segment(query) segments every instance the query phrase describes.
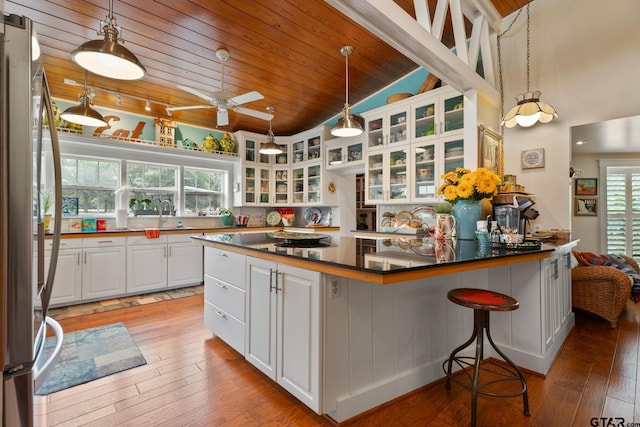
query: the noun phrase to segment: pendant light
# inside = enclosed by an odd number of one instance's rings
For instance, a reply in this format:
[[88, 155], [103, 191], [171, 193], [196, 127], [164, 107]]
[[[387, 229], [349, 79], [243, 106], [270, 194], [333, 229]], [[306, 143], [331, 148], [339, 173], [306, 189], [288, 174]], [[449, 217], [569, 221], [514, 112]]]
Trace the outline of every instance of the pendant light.
[[109, 0], [109, 12], [104, 21], [100, 20], [100, 29], [97, 34], [105, 36], [103, 40], [95, 40], [87, 41], [71, 53], [72, 60], [80, 66], [94, 73], [105, 77], [122, 80], [137, 80], [143, 78], [146, 74], [146, 70], [133, 53], [117, 42], [125, 42], [119, 35], [122, 29], [117, 25], [113, 12], [113, 0]]
[[342, 137], [356, 136], [362, 134], [364, 130], [363, 128], [364, 120], [362, 117], [351, 113], [351, 108], [349, 104], [348, 91], [349, 76], [348, 73], [348, 56], [353, 52], [353, 48], [350, 46], [345, 46], [341, 48], [340, 52], [345, 58], [346, 67], [345, 92], [345, 104], [342, 112], [342, 116], [334, 127], [330, 131], [333, 136]]
[[540, 101], [541, 91], [530, 91], [530, 5], [528, 2], [526, 6], [527, 16], [527, 78], [527, 91], [523, 94], [519, 94], [516, 98], [518, 104], [506, 113], [501, 122], [501, 125], [511, 128], [519, 125], [522, 127], [529, 127], [538, 122], [547, 123], [558, 117], [557, 113], [553, 106]]
[[[272, 118], [269, 121], [269, 130], [267, 134], [267, 143], [261, 146], [259, 150], [260, 154], [274, 155], [281, 154], [283, 151], [279, 145], [275, 143], [275, 137], [272, 130]], [[266, 108], [267, 112], [273, 116], [273, 114], [275, 111], [275, 107], [271, 106]]]
[[107, 123], [99, 112], [91, 107], [92, 103], [91, 98], [87, 89], [87, 71], [85, 71], [85, 77], [83, 91], [79, 98], [80, 104], [66, 109], [60, 116], [63, 119], [69, 122], [94, 127], [106, 126]]

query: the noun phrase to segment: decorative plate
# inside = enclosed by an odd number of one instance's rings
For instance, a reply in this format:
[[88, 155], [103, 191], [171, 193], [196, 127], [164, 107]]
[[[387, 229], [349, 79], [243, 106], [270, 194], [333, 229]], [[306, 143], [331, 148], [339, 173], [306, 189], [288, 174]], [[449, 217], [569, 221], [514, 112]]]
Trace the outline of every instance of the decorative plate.
[[281, 220], [281, 215], [279, 212], [275, 211], [270, 211], [266, 216], [266, 223], [270, 226], [275, 226], [279, 224]]
[[310, 208], [305, 212], [304, 217], [306, 224], [319, 224], [322, 220], [322, 216], [323, 218], [322, 212], [317, 208]]
[[413, 217], [412, 213], [408, 211], [400, 211], [395, 215], [395, 219], [396, 225], [409, 224]]
[[423, 206], [414, 209], [411, 211], [412, 217], [416, 219], [421, 221], [425, 230], [426, 231], [431, 234], [435, 231], [435, 229], [437, 222], [436, 218], [436, 214], [432, 207], [428, 206]]
[[390, 227], [393, 221], [391, 217], [384, 217], [381, 221], [380, 225], [383, 227]]

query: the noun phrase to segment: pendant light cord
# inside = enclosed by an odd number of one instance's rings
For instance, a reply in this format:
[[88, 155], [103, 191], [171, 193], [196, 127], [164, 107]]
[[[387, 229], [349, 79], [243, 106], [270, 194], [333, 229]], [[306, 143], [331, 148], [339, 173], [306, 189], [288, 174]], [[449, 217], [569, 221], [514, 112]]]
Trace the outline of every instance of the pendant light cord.
[[[521, 7], [513, 20], [505, 30], [497, 36], [497, 45], [498, 61], [499, 75], [500, 97], [500, 117], [504, 117], [504, 94], [503, 75], [502, 66], [501, 43], [501, 38], [509, 32], [518, 19], [522, 12], [523, 8]], [[527, 90], [529, 90], [529, 31], [527, 28]], [[529, 12], [529, 3], [527, 3], [527, 15]]]
[[349, 84], [349, 75], [348, 58], [350, 54], [351, 53], [347, 50], [345, 54], [345, 66], [346, 70], [345, 75], [346, 76], [345, 81], [345, 102], [347, 106], [349, 103], [349, 90], [348, 92]]

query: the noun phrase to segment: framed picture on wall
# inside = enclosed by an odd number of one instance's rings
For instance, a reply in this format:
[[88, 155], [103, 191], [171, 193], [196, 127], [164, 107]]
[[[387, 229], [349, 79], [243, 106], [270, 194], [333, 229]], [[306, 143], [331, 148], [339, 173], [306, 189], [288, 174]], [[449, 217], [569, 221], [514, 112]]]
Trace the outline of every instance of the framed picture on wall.
[[575, 196], [594, 196], [598, 194], [597, 189], [597, 178], [577, 178], [575, 181]]
[[598, 197], [574, 197], [574, 215], [579, 216], [598, 216]]
[[479, 167], [483, 167], [493, 171], [501, 177], [503, 176], [503, 140], [502, 136], [488, 129], [483, 125], [479, 125], [479, 132], [478, 163]]

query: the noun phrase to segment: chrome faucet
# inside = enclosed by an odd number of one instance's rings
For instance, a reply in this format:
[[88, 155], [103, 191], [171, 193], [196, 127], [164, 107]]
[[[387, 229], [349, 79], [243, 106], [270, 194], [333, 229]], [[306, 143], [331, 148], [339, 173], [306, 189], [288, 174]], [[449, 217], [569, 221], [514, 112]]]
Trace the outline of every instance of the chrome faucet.
[[162, 215], [163, 210], [163, 206], [166, 205], [171, 211], [171, 201], [167, 199], [160, 201], [160, 202], [158, 206], [159, 210], [158, 228], [161, 228], [163, 223], [167, 221], [166, 217], [163, 221], [163, 213]]

